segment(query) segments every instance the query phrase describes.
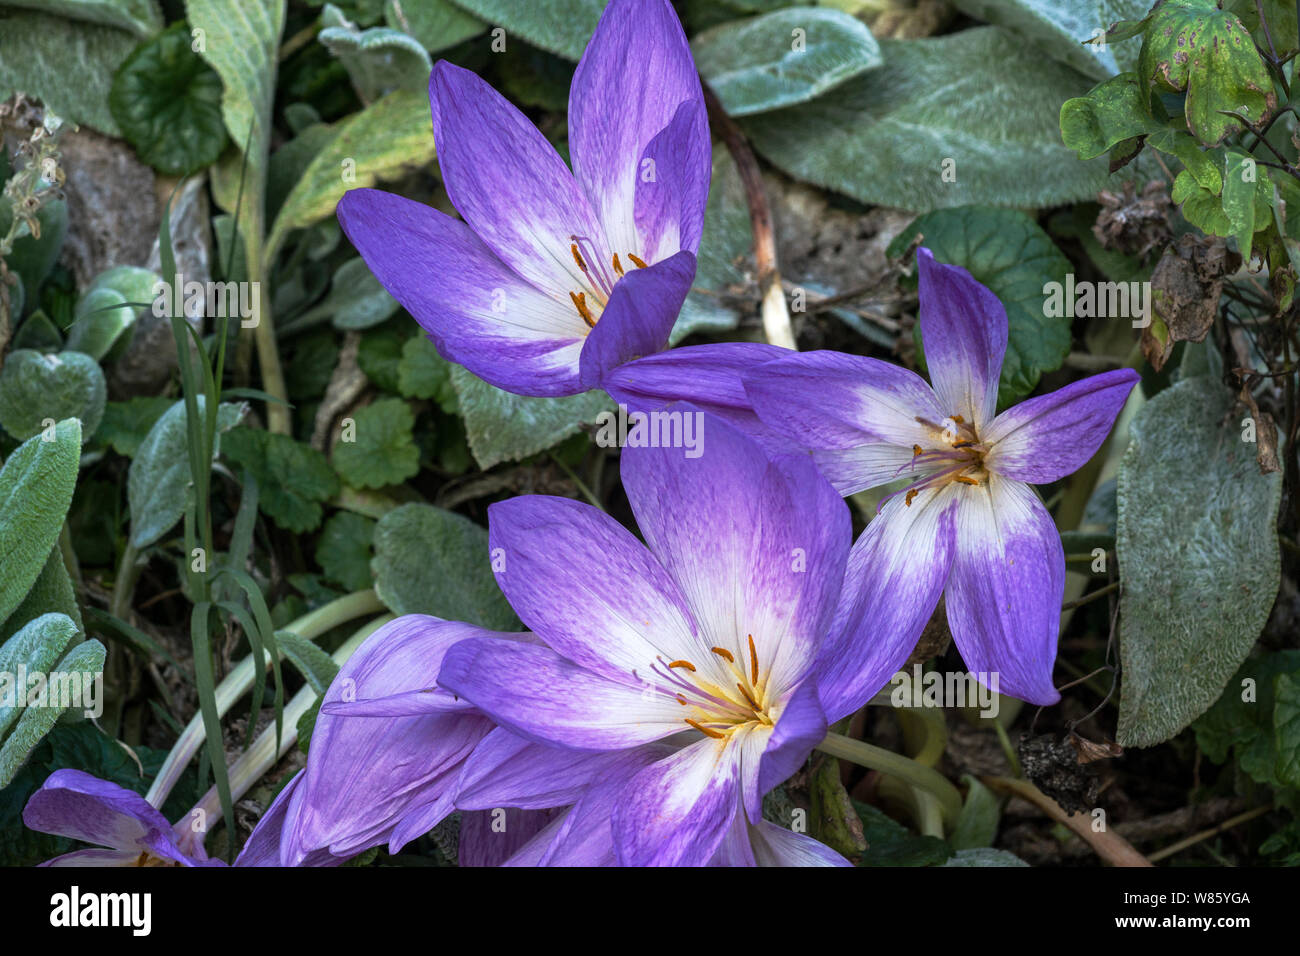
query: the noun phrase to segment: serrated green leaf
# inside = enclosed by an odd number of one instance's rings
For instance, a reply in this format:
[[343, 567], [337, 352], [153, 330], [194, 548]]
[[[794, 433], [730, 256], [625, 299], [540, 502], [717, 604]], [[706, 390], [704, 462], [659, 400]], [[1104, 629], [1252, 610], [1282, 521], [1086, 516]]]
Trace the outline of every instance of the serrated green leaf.
[[221, 78], [191, 47], [192, 39], [188, 25], [181, 21], [137, 47], [115, 73], [108, 103], [118, 126], [141, 160], [166, 175], [186, 176], [216, 161], [228, 142], [221, 107], [223, 88]]
[[1261, 475], [1255, 460], [1256, 444], [1244, 442], [1231, 391], [1209, 376], [1184, 380], [1156, 395], [1140, 412], [1131, 426], [1132, 439], [1119, 471], [1117, 546], [1123, 588], [1120, 599], [1122, 682], [1117, 740], [1126, 747], [1149, 746], [1172, 737], [1209, 708], [1250, 649], [1266, 621], [1279, 585], [1280, 558], [1275, 526], [1281, 491], [1281, 474]]
[[1280, 756], [1276, 731], [1276, 685], [1280, 675], [1300, 676], [1300, 650], [1275, 652], [1247, 659], [1228, 682], [1222, 694], [1209, 709], [1193, 723], [1197, 744], [1209, 759], [1222, 764], [1234, 749], [1237, 763], [1242, 771], [1258, 782], [1276, 787], [1282, 785], [1277, 775]]
[[1187, 128], [1203, 143], [1216, 146], [1229, 135], [1242, 129], [1241, 123], [1224, 112], [1237, 112], [1254, 125], [1265, 119], [1278, 107], [1272, 80], [1249, 32], [1233, 12], [1221, 9], [1218, 0], [1168, 0], [1153, 12], [1139, 55], [1139, 75], [1145, 95], [1150, 98], [1152, 87], [1175, 92], [1186, 91], [1185, 114]]
[[19, 350], [9, 354], [0, 375], [0, 425], [16, 439], [25, 440], [45, 430], [51, 423], [74, 417], [81, 421], [83, 439], [88, 440], [95, 432], [103, 413], [106, 397], [106, 382], [102, 371], [93, 358], [82, 353], [69, 352], [47, 355], [30, 350]]
[[[999, 405], [1005, 407], [1032, 392], [1042, 374], [1059, 368], [1070, 350], [1070, 321], [1064, 308], [1054, 317], [1047, 305], [1046, 283], [1064, 284], [1072, 266], [1034, 219], [1016, 210], [977, 206], [948, 210], [937, 210], [919, 217], [891, 243], [890, 253], [898, 256], [919, 232], [938, 262], [964, 267], [1000, 299], [1007, 311], [1009, 329], [1007, 346], [999, 387]], [[921, 345], [918, 325], [918, 350]]]
[[366, 376], [380, 389], [396, 393], [400, 391], [400, 364], [407, 333], [414, 335], [416, 331], [412, 322], [407, 328], [399, 330], [391, 325], [368, 331], [363, 335], [358, 350], [358, 365]]
[[1028, 863], [1008, 851], [985, 847], [960, 849], [951, 857], [939, 865], [945, 867], [1029, 867]]
[[326, 521], [316, 546], [316, 559], [328, 578], [350, 592], [362, 590], [373, 586], [370, 567], [375, 521], [351, 512], [339, 511]]
[[107, 104], [113, 73], [133, 50], [137, 40], [131, 33], [116, 28], [75, 22], [43, 13], [2, 11], [0, 15], [0, 100], [7, 99], [14, 91], [23, 91], [39, 99], [66, 121], [88, 126], [111, 136], [121, 135]]
[[[192, 479], [188, 454], [187, 417], [185, 402], [181, 400], [174, 403], [154, 424], [139, 447], [129, 469], [127, 486], [131, 525], [131, 543], [138, 550], [155, 543], [180, 520], [185, 510], [187, 489]], [[217, 436], [214, 442], [214, 457], [221, 450], [221, 433], [234, 427], [245, 411], [243, 404], [221, 403], [217, 413]], [[202, 414], [206, 404], [206, 396], [197, 395], [198, 409]]]
[[1274, 681], [1274, 696], [1275, 700], [1273, 730], [1277, 755], [1276, 770], [1277, 779], [1286, 786], [1300, 789], [1300, 675], [1282, 673]]
[[435, 154], [427, 95], [399, 89], [334, 125], [335, 135], [314, 157], [282, 205], [268, 240], [268, 249], [277, 250], [290, 231], [308, 226], [334, 214], [338, 202], [348, 189], [375, 185], [430, 162]]
[[0, 622], [5, 621], [20, 604], [39, 576], [56, 542], [72, 499], [80, 459], [81, 425], [76, 419], [57, 423], [53, 441], [45, 441], [42, 435], [28, 440], [11, 455], [0, 470], [0, 568]]
[[422, 91], [426, 89], [432, 65], [429, 55], [420, 43], [402, 31], [386, 27], [378, 27], [362, 30], [348, 20], [336, 6], [326, 3], [320, 19], [323, 27], [317, 38], [344, 66], [363, 101], [368, 102], [396, 89]]
[[373, 563], [377, 596], [396, 614], [429, 614], [450, 620], [459, 620], [492, 630], [518, 630], [518, 620], [496, 584], [490, 561], [487, 531], [463, 516], [424, 504], [406, 504], [391, 511], [378, 522], [374, 534], [375, 557]]
[[697, 35], [690, 44], [696, 64], [730, 116], [748, 115], [807, 102], [850, 79], [883, 64], [878, 43], [863, 23], [841, 10], [796, 7], [722, 24]]
[[[852, 196], [860, 201], [915, 211], [980, 203], [1039, 207], [1093, 197], [1109, 180], [1105, 162], [1082, 163], [1061, 141], [1058, 120], [1061, 102], [1086, 92], [1089, 82], [1075, 71], [1047, 60], [1019, 39], [995, 27], [980, 27], [941, 37], [880, 41], [886, 66], [849, 81], [809, 103], [744, 119], [742, 124], [757, 149], [783, 171], [799, 179]], [[997, 83], [989, 82], [990, 64], [997, 64]]]
[[601, 412], [614, 408], [612, 400], [603, 392], [595, 391], [559, 398], [526, 397], [505, 392], [483, 381], [459, 365], [452, 367], [451, 374], [472, 452], [480, 467], [486, 469], [503, 461], [518, 460], [551, 447], [579, 431], [582, 424], [594, 422]]
[[381, 399], [355, 412], [350, 442], [347, 431], [333, 449], [333, 464], [341, 478], [350, 486], [360, 488], [377, 488], [400, 483], [419, 472], [419, 452], [413, 437], [415, 418], [407, 404], [399, 398]]
[[141, 444], [160, 418], [176, 403], [171, 399], [159, 396], [138, 396], [123, 402], [108, 402], [95, 436], [96, 442], [109, 446], [120, 455], [130, 458], [135, 456]]
[[250, 471], [259, 483], [260, 508], [284, 530], [299, 533], [314, 530], [321, 523], [323, 503], [339, 491], [338, 477], [323, 454], [310, 446], [284, 435], [274, 434], [261, 429], [244, 427], [230, 431], [223, 443], [223, 454], [232, 461]]
[[405, 341], [398, 367], [398, 385], [401, 394], [407, 398], [434, 399], [446, 412], [455, 413], [458, 409], [456, 392], [451, 380], [452, 364], [440, 356], [432, 341], [421, 335], [415, 335]]
[[322, 697], [340, 668], [327, 653], [315, 644], [287, 630], [275, 631], [275, 637], [278, 647], [314, 690]]

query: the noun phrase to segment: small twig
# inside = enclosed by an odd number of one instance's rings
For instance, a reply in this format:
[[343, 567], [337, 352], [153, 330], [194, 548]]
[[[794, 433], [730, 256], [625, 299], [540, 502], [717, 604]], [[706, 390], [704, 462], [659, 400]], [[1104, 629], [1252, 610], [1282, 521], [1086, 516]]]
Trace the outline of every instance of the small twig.
[[757, 278], [761, 300], [761, 313], [765, 337], [769, 343], [793, 350], [797, 348], [780, 278], [771, 208], [766, 195], [757, 159], [742, 131], [726, 112], [714, 92], [701, 80], [712, 129], [720, 136], [736, 164], [745, 192], [753, 231]]
[[1064, 611], [1074, 609], [1083, 606], [1092, 602], [1119, 589], [1120, 582], [1116, 581], [1087, 595], [1076, 600], [1063, 604], [1061, 610]]
[[1202, 841], [1264, 814], [1272, 810], [1272, 806], [1267, 805], [1253, 808], [1235, 816], [1215, 826], [1186, 838], [1149, 855], [1148, 859], [1153, 863], [1174, 855]]

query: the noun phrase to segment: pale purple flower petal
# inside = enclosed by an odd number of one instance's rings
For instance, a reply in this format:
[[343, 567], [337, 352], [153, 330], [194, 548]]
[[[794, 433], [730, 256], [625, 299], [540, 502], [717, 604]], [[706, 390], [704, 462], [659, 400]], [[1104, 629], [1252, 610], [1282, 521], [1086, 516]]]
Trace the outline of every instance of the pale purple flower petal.
[[581, 751], [552, 747], [530, 741], [501, 726], [489, 734], [465, 763], [457, 789], [456, 806], [460, 809], [477, 810], [508, 806], [530, 809], [543, 809], [574, 804], [593, 782], [606, 777], [627, 760], [623, 751]]
[[682, 250], [669, 258], [643, 269], [635, 269], [618, 281], [602, 314], [587, 336], [580, 355], [579, 380], [583, 388], [594, 388], [600, 385], [608, 373], [624, 362], [658, 352], [667, 346], [669, 336], [695, 275], [696, 263], [694, 254]]
[[[236, 867], [279, 867], [283, 865], [280, 850], [282, 834], [289, 806], [296, 791], [306, 779], [305, 774], [300, 772], [282, 788], [258, 822], [235, 861]], [[329, 867], [341, 865], [348, 858], [336, 856], [321, 848], [308, 854], [297, 865], [307, 867]]]
[[[639, 162], [635, 188], [635, 222], [645, 261], [655, 262], [679, 249], [696, 253], [700, 243], [711, 173], [710, 139], [705, 107], [701, 101], [682, 102], [670, 123], [651, 140]], [[611, 225], [612, 235], [622, 231]]]
[[[576, 235], [604, 248], [604, 229], [575, 178], [546, 138], [518, 109], [477, 75], [442, 60], [433, 67], [429, 87], [439, 165], [449, 198], [470, 227], [499, 258], [532, 285], [545, 290], [582, 289], [585, 278], [570, 250]], [[429, 266], [440, 269], [447, 263], [439, 260]]]
[[1008, 338], [1008, 322], [1005, 308], [996, 296], [961, 267], [937, 263], [928, 248], [917, 249], [920, 323], [926, 363], [934, 390], [944, 408], [945, 416], [960, 416], [980, 429], [992, 421], [996, 410], [998, 386]]
[[795, 832], [767, 821], [761, 821], [749, 829], [749, 835], [757, 865], [767, 867], [806, 867], [813, 866], [852, 867], [852, 863], [835, 851], [809, 836]]
[[1048, 512], [1030, 485], [994, 475], [985, 486], [966, 489], [957, 521], [957, 546], [945, 599], [950, 627], [967, 668], [975, 673], [998, 673], [998, 692], [1040, 705], [1054, 704], [1060, 698], [1052, 682], [1066, 569], [1060, 536]]
[[445, 359], [461, 364], [484, 380], [515, 393], [545, 396], [573, 394], [584, 389], [577, 381], [577, 364], [588, 328], [571, 303], [548, 296], [518, 276], [498, 258], [468, 226], [428, 206], [376, 189], [354, 189], [345, 194], [338, 207], [339, 223], [376, 278], [426, 330]]
[[748, 767], [742, 768], [745, 808], [750, 821], [761, 820], [763, 795], [786, 780], [801, 767], [814, 747], [824, 739], [828, 729], [826, 717], [819, 703], [817, 686], [809, 680], [798, 687], [776, 716], [776, 723], [769, 736], [755, 775]]
[[1139, 377], [1132, 369], [1120, 369], [1088, 377], [1048, 394], [1032, 398], [1008, 409], [998, 416], [981, 437], [992, 447], [985, 459], [989, 468], [1005, 477], [1038, 484], [1055, 481], [1081, 468], [1104, 442]]
[[72, 851], [39, 864], [38, 867], [106, 867], [113, 868], [134, 866], [138, 864], [141, 852], [94, 848]]
[[[613, 0], [607, 6], [573, 77], [568, 112], [570, 149], [575, 175], [597, 208], [613, 252], [643, 255], [642, 235], [634, 216], [643, 169], [641, 162], [655, 138], [672, 123], [684, 103], [696, 106], [685, 120], [697, 143], [679, 143], [677, 161], [666, 169], [658, 162], [652, 172], [665, 191], [681, 198], [684, 219], [701, 219], [711, 171], [701, 86], [682, 27], [668, 0]], [[696, 251], [686, 228], [680, 248]]]
[[503, 807], [480, 811], [462, 812], [457, 864], [462, 867], [492, 867], [502, 865], [548, 827], [562, 810], [532, 810]]

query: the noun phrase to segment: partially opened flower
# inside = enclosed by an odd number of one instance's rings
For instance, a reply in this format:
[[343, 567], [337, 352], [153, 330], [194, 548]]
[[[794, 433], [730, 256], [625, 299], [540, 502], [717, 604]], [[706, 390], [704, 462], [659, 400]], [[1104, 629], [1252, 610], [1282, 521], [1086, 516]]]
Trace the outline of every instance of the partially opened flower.
[[[836, 613], [852, 533], [847, 508], [806, 457], [768, 457], [756, 443], [716, 417], [706, 416], [704, 454], [693, 460], [674, 448], [627, 448], [622, 455], [623, 483], [646, 545], [601, 511], [568, 499], [531, 495], [491, 505], [490, 545], [503, 561], [496, 578], [519, 616], [548, 647], [471, 638], [454, 645], [443, 660], [438, 683], [521, 736], [555, 747], [632, 756], [648, 744], [671, 739], [676, 746], [633, 774], [610, 774], [613, 848], [620, 864], [706, 864], [715, 856], [740, 814], [760, 828], [762, 795], [797, 770], [832, 722], [858, 707], [901, 663], [896, 639], [872, 646]], [[533, 768], [518, 756], [511, 765], [522, 777], [543, 775], [550, 756], [538, 749]]]
[[463, 222], [412, 201], [374, 189], [353, 189], [338, 204], [339, 223], [378, 279], [426, 330], [443, 355], [502, 389], [526, 395], [568, 395], [596, 387], [612, 367], [663, 348], [694, 276], [711, 168], [709, 133], [701, 89], [685, 36], [668, 0], [611, 0], [573, 77], [568, 118], [572, 170], [519, 110], [472, 73], [440, 60], [429, 84], [434, 133], [444, 185]]
[[1064, 556], [1059, 532], [1031, 485], [1052, 482], [1080, 468], [1103, 443], [1138, 376], [1128, 368], [1095, 375], [996, 414], [998, 386], [1008, 335], [1007, 313], [996, 297], [962, 268], [936, 263], [927, 249], [918, 249], [921, 333], [933, 388], [913, 372], [875, 359], [832, 352], [792, 354], [745, 373], [745, 387], [757, 413], [765, 423], [811, 451], [820, 469], [844, 496], [907, 476], [911, 483], [886, 499], [855, 548], [850, 576], [877, 595], [882, 587], [893, 592], [893, 613], [924, 623], [944, 593], [951, 632], [968, 668], [978, 674], [998, 673], [999, 691], [1034, 703], [1051, 704], [1060, 698], [1052, 680], [1064, 583]]
[[137, 793], [79, 770], [62, 768], [51, 774], [29, 800], [23, 811], [23, 823], [30, 829], [93, 844], [94, 848], [76, 850], [45, 862], [43, 866], [81, 866], [104, 867], [129, 866], [204, 866], [223, 865], [218, 861], [208, 859], [200, 841], [192, 839], [187, 826], [173, 827], [160, 812]]

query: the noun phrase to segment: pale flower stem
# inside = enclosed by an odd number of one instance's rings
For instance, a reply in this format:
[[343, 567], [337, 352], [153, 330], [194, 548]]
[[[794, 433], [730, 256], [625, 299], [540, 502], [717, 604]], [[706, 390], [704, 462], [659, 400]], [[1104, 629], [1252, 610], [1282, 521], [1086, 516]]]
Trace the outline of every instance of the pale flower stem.
[[956, 787], [941, 774], [929, 767], [894, 752], [832, 732], [815, 748], [830, 755], [901, 779], [917, 789], [927, 791], [937, 799], [944, 824], [949, 830], [955, 825], [961, 810], [962, 798]]

